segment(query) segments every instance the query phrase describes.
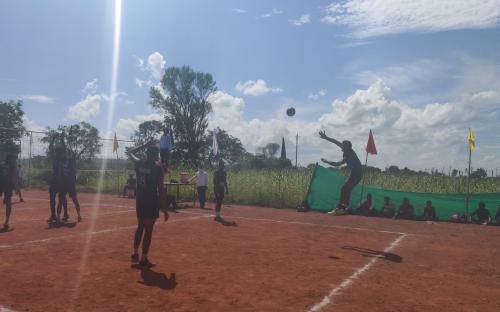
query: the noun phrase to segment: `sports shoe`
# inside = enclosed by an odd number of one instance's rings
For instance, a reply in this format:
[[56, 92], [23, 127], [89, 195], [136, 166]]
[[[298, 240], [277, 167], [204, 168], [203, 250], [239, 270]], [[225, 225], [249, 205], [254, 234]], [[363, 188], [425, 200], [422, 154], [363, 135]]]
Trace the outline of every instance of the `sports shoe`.
[[65, 215], [62, 219], [63, 222], [67, 222], [69, 218], [70, 217], [66, 215], [66, 217]]
[[219, 222], [223, 221], [223, 218], [220, 216], [215, 216], [214, 221], [218, 221]]
[[139, 255], [136, 253], [135, 253], [131, 255], [131, 260], [134, 264], [135, 263], [139, 262]]
[[346, 211], [344, 209], [336, 208], [331, 211], [327, 213], [329, 214], [336, 215], [342, 215], [346, 214]]
[[150, 262], [147, 257], [146, 259], [145, 257], [145, 259], [139, 262], [139, 266], [143, 268], [151, 268], [155, 266], [155, 264]]

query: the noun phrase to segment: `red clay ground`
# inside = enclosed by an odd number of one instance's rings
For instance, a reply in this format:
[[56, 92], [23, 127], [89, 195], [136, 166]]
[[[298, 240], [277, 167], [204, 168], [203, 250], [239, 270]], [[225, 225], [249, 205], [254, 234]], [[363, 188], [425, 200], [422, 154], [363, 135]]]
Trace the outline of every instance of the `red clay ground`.
[[[0, 307], [17, 311], [305, 311], [311, 310], [336, 311], [500, 311], [500, 227], [400, 221], [352, 216], [333, 217], [318, 213], [298, 213], [293, 211], [232, 205], [222, 208], [227, 220], [236, 221], [237, 226], [225, 226], [212, 220], [211, 210], [185, 209], [172, 216], [166, 224], [160, 220], [156, 225], [150, 257], [158, 265], [150, 271], [133, 269], [129, 261], [135, 224], [134, 201], [103, 194], [100, 206], [93, 205], [95, 195], [85, 194], [80, 195], [84, 221], [71, 228], [48, 229], [44, 220], [48, 217], [48, 193], [39, 191], [26, 191], [26, 203], [15, 204], [11, 223], [14, 231], [0, 234]], [[70, 215], [75, 216], [74, 209], [70, 203]], [[94, 213], [97, 217], [94, 224], [90, 215]]]

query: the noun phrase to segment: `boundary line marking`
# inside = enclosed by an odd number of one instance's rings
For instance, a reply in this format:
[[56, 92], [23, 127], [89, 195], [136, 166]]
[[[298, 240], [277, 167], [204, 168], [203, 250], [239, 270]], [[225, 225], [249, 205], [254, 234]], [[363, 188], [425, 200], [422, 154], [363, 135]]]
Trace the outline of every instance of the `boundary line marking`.
[[[257, 218], [234, 216], [228, 216], [228, 218], [239, 219], [254, 221], [270, 222], [275, 223], [280, 223], [300, 225], [305, 225], [323, 227], [351, 230], [363, 231], [383, 233], [389, 234], [406, 235], [410, 235], [407, 233], [390, 231], [382, 230], [370, 229], [366, 228], [354, 227], [336, 225], [324, 224], [318, 224], [309, 222], [295, 221], [290, 221], [273, 219], [263, 218]], [[200, 215], [207, 215], [214, 216], [213, 214], [199, 213], [195, 212], [183, 211], [178, 211], [181, 213]]]
[[[93, 235], [107, 233], [124, 230], [133, 229], [137, 227], [137, 225], [132, 225], [130, 226], [125, 226], [107, 229], [91, 232], [90, 233], [86, 232], [77, 234], [72, 234], [53, 237], [46, 238], [44, 239], [27, 241], [15, 243], [7, 245], [0, 245], [0, 249], [6, 249], [14, 247], [22, 246], [40, 243], [44, 243], [48, 242], [72, 237], [76, 237], [88, 235]], [[160, 224], [158, 225], [165, 224], [176, 223], [184, 221], [195, 220], [208, 217], [209, 216], [198, 216], [176, 220], [173, 220], [169, 222]]]
[[[336, 287], [331, 290], [330, 293], [308, 310], [308, 312], [316, 312], [320, 311], [327, 306], [332, 303], [334, 296], [339, 295], [342, 291], [350, 286], [357, 279], [364, 273], [368, 271], [377, 261], [382, 255], [378, 255], [373, 258], [367, 263], [363, 266], [359, 268], [351, 275], [345, 279]], [[391, 243], [385, 248], [383, 252], [387, 253], [391, 251], [400, 244], [400, 243], [408, 234], [402, 234]]]
[[[114, 211], [98, 214], [96, 215], [99, 217], [103, 216], [107, 216], [121, 214], [132, 212], [134, 212], [137, 210], [133, 209], [129, 209], [131, 210]], [[33, 219], [15, 220], [15, 223], [24, 222], [47, 221], [46, 220], [45, 218], [41, 218], [36, 219]]]

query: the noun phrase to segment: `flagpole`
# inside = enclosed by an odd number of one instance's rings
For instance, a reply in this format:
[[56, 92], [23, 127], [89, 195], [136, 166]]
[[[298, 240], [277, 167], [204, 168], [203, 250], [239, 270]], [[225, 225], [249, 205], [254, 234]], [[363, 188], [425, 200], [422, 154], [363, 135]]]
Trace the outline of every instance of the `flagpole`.
[[468, 169], [467, 188], [466, 207], [466, 223], [468, 222], [469, 214], [469, 210], [470, 192], [470, 180], [471, 162], [471, 149], [469, 144], [469, 156]]
[[364, 170], [363, 171], [362, 186], [360, 198], [360, 205], [363, 199], [364, 187], [365, 179], [365, 175], [367, 166], [368, 152], [367, 150], [366, 154]]
[[296, 147], [295, 162], [295, 167], [297, 168], [298, 148], [298, 133], [297, 131], [296, 138]]

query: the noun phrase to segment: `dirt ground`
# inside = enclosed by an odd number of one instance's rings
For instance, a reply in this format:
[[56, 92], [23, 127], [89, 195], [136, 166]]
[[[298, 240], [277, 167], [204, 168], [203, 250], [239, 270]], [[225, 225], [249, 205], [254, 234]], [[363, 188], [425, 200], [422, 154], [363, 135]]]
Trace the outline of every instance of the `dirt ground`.
[[[165, 223], [160, 219], [156, 224], [150, 256], [157, 265], [148, 271], [131, 267], [132, 240], [136, 222], [134, 200], [103, 194], [98, 205], [96, 195], [81, 194], [83, 222], [57, 228], [48, 228], [45, 221], [49, 214], [47, 192], [31, 190], [25, 192], [26, 202], [14, 204], [10, 232], [0, 233], [0, 311], [114, 311], [441, 311], [500, 311], [500, 227], [392, 220], [354, 216], [331, 216], [320, 213], [300, 213], [290, 210], [232, 205], [223, 207], [224, 219], [236, 222], [224, 224], [212, 220], [214, 211], [188, 207], [170, 215], [170, 220]], [[76, 215], [70, 202], [71, 222]]]

